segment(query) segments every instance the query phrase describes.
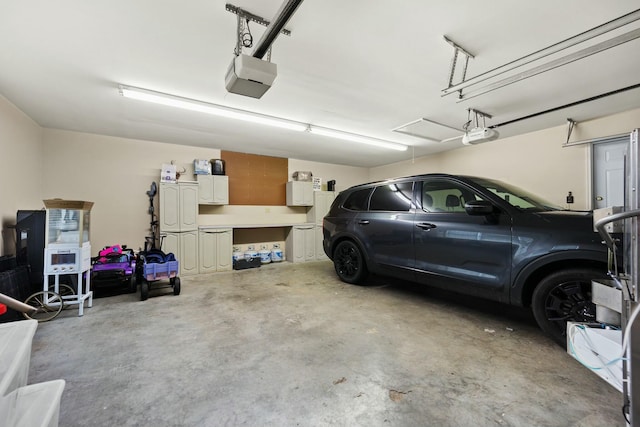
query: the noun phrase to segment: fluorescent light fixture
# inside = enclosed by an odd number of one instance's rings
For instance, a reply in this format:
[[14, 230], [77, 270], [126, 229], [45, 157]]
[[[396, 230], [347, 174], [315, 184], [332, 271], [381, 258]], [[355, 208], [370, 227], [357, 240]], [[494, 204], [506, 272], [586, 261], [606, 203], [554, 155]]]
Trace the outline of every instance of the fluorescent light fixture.
[[162, 93], [139, 88], [121, 85], [120, 93], [125, 97], [150, 102], [173, 107], [234, 119], [297, 131], [307, 131], [308, 125], [265, 115], [240, 110], [195, 100]]
[[140, 88], [120, 84], [119, 89], [121, 96], [125, 97], [182, 109], [260, 124], [296, 131], [307, 131], [314, 134], [390, 149], [401, 151], [406, 151], [408, 146], [401, 144], [336, 130], [261, 114], [232, 108], [196, 100]]
[[400, 151], [407, 151], [408, 146], [400, 144], [377, 139], [331, 129], [309, 125], [309, 133], [335, 138], [370, 145]]

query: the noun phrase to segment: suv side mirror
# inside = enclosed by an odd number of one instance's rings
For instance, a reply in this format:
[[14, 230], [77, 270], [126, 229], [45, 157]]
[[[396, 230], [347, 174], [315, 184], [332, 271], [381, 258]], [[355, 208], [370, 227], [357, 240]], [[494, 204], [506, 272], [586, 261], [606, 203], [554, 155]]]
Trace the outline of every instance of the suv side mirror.
[[472, 201], [466, 202], [464, 207], [467, 214], [473, 216], [482, 216], [489, 215], [494, 213], [495, 209], [492, 203], [488, 201], [482, 200], [476, 200]]

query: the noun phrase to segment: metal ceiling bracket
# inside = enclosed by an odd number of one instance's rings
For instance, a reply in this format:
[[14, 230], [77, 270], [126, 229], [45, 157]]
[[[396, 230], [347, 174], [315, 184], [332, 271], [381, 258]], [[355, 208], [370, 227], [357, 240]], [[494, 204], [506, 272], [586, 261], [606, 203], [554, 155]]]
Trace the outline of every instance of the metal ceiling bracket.
[[565, 144], [566, 145], [568, 145], [573, 130], [577, 122], [570, 118], [567, 118], [567, 123], [568, 127], [567, 134], [567, 138]]
[[[442, 90], [442, 97], [457, 92], [462, 95], [462, 89], [467, 89], [465, 96], [459, 96], [459, 101], [469, 99], [558, 67], [608, 49], [631, 40], [638, 38], [638, 30], [632, 31], [599, 43], [550, 62], [528, 70], [518, 72], [517, 69], [572, 47], [606, 34], [640, 20], [640, 8], [629, 13], [549, 46], [480, 74], [467, 79], [463, 78], [461, 82], [454, 84], [450, 81], [448, 87]], [[492, 80], [499, 76], [508, 73], [515, 73], [510, 77], [504, 78], [491, 84], [485, 82]], [[481, 85], [483, 88], [469, 91], [469, 87]]]
[[[493, 116], [489, 114], [473, 108], [468, 108], [468, 120], [464, 128], [467, 130], [471, 123], [474, 123], [475, 127], [480, 127], [481, 123], [480, 122], [482, 119], [482, 127], [486, 127], [486, 119], [491, 119]], [[473, 118], [470, 116], [473, 115]]]
[[[474, 55], [470, 53], [459, 45], [446, 36], [443, 36], [445, 41], [451, 45], [454, 49], [453, 55], [451, 63], [450, 68], [448, 83], [448, 89], [465, 81], [469, 60], [474, 58]], [[457, 65], [458, 57], [460, 53], [464, 55], [464, 64], [462, 70], [462, 74], [460, 82], [454, 84], [453, 80], [455, 75]], [[459, 95], [462, 99], [462, 90], [459, 90]]]
[[576, 61], [607, 50], [627, 42], [640, 38], [640, 28], [639, 28], [601, 42], [538, 66], [492, 83], [484, 87], [468, 91], [465, 96], [460, 96], [458, 102], [464, 101], [504, 87], [520, 81], [571, 63]]
[[[251, 21], [264, 26], [269, 26], [271, 22], [257, 15], [251, 13], [243, 9], [233, 5], [229, 3], [225, 4], [225, 9], [230, 12], [236, 14], [240, 18]], [[288, 29], [283, 29], [279, 32], [290, 37], [291, 33]]]

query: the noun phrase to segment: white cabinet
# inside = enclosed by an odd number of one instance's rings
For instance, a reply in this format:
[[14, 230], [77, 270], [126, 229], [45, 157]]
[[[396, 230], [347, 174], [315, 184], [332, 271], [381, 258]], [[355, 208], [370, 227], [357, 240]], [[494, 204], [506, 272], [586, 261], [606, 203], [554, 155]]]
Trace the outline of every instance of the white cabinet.
[[199, 192], [199, 204], [226, 205], [229, 203], [229, 187], [228, 176], [224, 175], [198, 175], [197, 177]]
[[314, 205], [309, 210], [307, 214], [307, 221], [314, 224], [315, 244], [315, 254], [317, 260], [324, 260], [328, 259], [323, 249], [323, 235], [322, 222], [324, 217], [328, 212], [335, 198], [335, 192], [331, 191], [314, 191]]
[[172, 232], [162, 233], [163, 238], [162, 249], [165, 253], [173, 253], [179, 262], [179, 275], [184, 276], [197, 274], [199, 272], [198, 265], [198, 230], [194, 230], [183, 232]]
[[289, 181], [286, 185], [286, 202], [287, 206], [313, 206], [313, 183], [304, 181]]
[[316, 251], [315, 240], [316, 226], [313, 224], [307, 224], [301, 225], [292, 226], [286, 238], [285, 247], [286, 258], [288, 261], [297, 262], [312, 261], [316, 259]]
[[159, 203], [160, 207], [159, 218], [159, 227], [161, 232], [172, 232], [189, 231], [197, 229], [198, 207], [198, 184], [195, 182], [174, 183], [160, 183]]
[[207, 273], [219, 271], [226, 271], [232, 269], [232, 229], [201, 229], [199, 232], [199, 250], [198, 254], [199, 260], [199, 273]]
[[307, 222], [316, 224], [321, 225], [324, 217], [328, 212], [335, 198], [335, 192], [331, 191], [313, 191], [313, 200], [314, 198], [313, 206], [309, 210], [307, 214]]
[[160, 209], [159, 216], [160, 235], [163, 240], [161, 249], [166, 253], [172, 252], [179, 262], [180, 268], [179, 275], [192, 275], [198, 273], [198, 232], [197, 228], [198, 210], [198, 184], [194, 182], [181, 182], [177, 183], [160, 183], [159, 202]]

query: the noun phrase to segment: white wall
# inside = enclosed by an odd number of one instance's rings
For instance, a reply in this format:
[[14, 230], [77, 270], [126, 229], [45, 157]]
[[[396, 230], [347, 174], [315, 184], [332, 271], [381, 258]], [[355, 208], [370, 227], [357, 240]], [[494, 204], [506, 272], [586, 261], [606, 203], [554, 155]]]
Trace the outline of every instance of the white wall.
[[15, 225], [16, 217], [16, 211], [20, 209], [39, 209], [43, 208], [41, 189], [43, 163], [42, 142], [42, 131], [40, 126], [0, 95], [0, 215], [2, 219], [2, 245], [0, 245], [0, 255], [15, 254], [15, 231], [11, 226]]
[[[49, 129], [45, 129], [43, 150], [46, 161], [43, 168], [45, 174], [42, 183], [42, 198], [57, 198], [91, 201], [95, 203], [91, 212], [91, 244], [94, 252], [107, 245], [125, 244], [136, 250], [144, 245], [145, 237], [149, 232], [150, 217], [148, 213], [149, 201], [146, 193], [154, 180], [158, 183], [161, 165], [175, 159], [178, 169], [183, 166], [187, 171], [182, 179], [193, 180], [193, 159], [220, 158], [219, 149], [209, 149], [75, 132]], [[157, 196], [154, 205], [158, 213]]]
[[314, 178], [318, 177], [322, 178], [323, 189], [326, 189], [326, 184], [328, 180], [336, 180], [336, 186], [335, 190], [339, 192], [354, 185], [365, 183], [369, 181], [369, 169], [367, 168], [346, 166], [307, 161], [295, 159], [289, 159], [289, 179], [291, 179], [291, 174], [296, 171], [311, 171]]
[[[179, 179], [189, 181], [195, 180], [193, 173], [193, 159], [220, 158], [220, 150], [170, 144], [51, 129], [44, 129], [43, 155], [47, 159], [43, 167], [42, 198], [57, 198], [93, 201], [94, 205], [91, 214], [91, 243], [94, 251], [107, 245], [116, 244], [125, 244], [136, 250], [144, 244], [144, 238], [149, 232], [148, 198], [146, 192], [153, 181], [159, 182], [159, 171], [162, 164], [175, 160], [178, 169], [183, 166], [187, 172]], [[280, 206], [201, 206], [199, 220], [200, 225], [303, 223], [307, 221], [305, 208]], [[369, 169], [297, 160], [291, 159], [289, 163], [289, 177], [294, 170], [311, 170], [315, 176], [325, 176], [338, 182], [342, 189], [366, 181]], [[155, 204], [157, 214], [158, 205], [156, 197]]]
[[[501, 139], [491, 142], [474, 146], [464, 146], [458, 149], [431, 156], [370, 169], [370, 181], [393, 177], [435, 172], [474, 175], [506, 181], [526, 189], [560, 206], [566, 206], [566, 196], [569, 190], [573, 193], [575, 202], [571, 209], [591, 209], [591, 150], [589, 144], [578, 145], [563, 147], [567, 136], [567, 126], [561, 126], [514, 137]], [[623, 113], [580, 123], [573, 129], [571, 142], [627, 133], [640, 126], [640, 108]]]

